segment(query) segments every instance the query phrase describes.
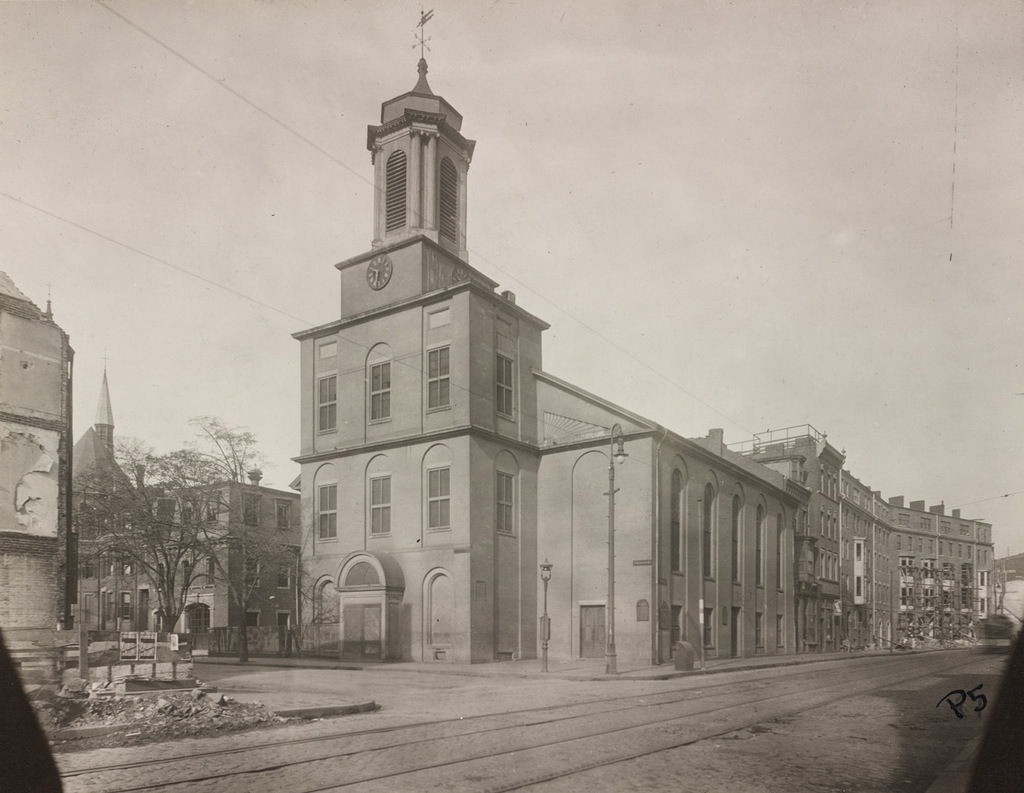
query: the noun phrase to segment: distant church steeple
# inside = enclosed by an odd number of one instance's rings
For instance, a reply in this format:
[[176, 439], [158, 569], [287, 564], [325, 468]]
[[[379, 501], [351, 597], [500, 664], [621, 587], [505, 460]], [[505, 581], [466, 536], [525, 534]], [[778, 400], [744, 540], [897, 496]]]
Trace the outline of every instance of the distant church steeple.
[[106, 369], [104, 369], [102, 385], [94, 425], [94, 429], [99, 439], [112, 454], [114, 447], [114, 421], [109, 392]]
[[434, 94], [427, 81], [427, 61], [421, 57], [418, 64], [418, 81], [412, 90], [382, 104], [381, 125], [368, 127], [367, 146], [372, 153], [375, 171], [374, 249], [414, 236], [423, 235], [452, 252], [464, 261], [468, 261], [466, 242], [467, 174], [476, 143], [461, 136], [462, 116], [443, 98]]

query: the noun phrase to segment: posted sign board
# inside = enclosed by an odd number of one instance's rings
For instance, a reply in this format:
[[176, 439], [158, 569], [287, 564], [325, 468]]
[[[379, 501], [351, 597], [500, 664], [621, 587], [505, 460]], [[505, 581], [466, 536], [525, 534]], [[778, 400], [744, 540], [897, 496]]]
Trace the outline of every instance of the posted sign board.
[[138, 632], [122, 632], [120, 635], [120, 656], [121, 660], [137, 660], [139, 648], [139, 636]]

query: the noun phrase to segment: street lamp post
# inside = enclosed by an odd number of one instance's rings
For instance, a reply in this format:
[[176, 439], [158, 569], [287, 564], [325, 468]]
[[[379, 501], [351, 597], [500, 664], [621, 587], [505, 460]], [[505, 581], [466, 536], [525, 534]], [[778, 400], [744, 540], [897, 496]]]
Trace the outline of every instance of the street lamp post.
[[608, 508], [608, 581], [606, 643], [606, 674], [617, 674], [617, 661], [615, 639], [614, 557], [614, 520], [615, 500], [614, 496], [616, 489], [614, 485], [616, 461], [622, 464], [628, 455], [624, 449], [624, 439], [621, 424], [615, 423], [612, 428], [610, 438]]
[[548, 596], [548, 584], [550, 580], [553, 564], [546, 559], [540, 566], [540, 573], [543, 584], [543, 611], [540, 621], [542, 649], [542, 672], [548, 672], [548, 650], [550, 635], [550, 619], [547, 612]]

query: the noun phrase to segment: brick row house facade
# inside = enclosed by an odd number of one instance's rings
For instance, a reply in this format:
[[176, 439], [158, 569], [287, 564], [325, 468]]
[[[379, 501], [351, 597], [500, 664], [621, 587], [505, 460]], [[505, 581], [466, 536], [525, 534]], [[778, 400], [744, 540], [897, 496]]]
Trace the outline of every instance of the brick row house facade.
[[[244, 614], [229, 592], [228, 575], [236, 581], [247, 574], [236, 550], [223, 550], [219, 562], [207, 553], [177, 553], [169, 548], [167, 556], [175, 559], [174, 593], [184, 592], [184, 608], [173, 627], [175, 631], [204, 635], [214, 628], [237, 626], [291, 628], [299, 621], [299, 493], [260, 485], [259, 471], [253, 471], [249, 483], [225, 482], [212, 484], [203, 492], [200, 505], [169, 491], [152, 500], [159, 519], [171, 525], [182, 520], [184, 511], [200, 509], [206, 514], [208, 536], [255, 527], [273, 527], [282, 546], [294, 549], [291, 561], [274, 570], [263, 571]], [[92, 630], [131, 631], [160, 631], [165, 627], [152, 567], [146, 568], [111, 546], [109, 538], [101, 535], [83, 540], [79, 566], [79, 605], [75, 614]], [[94, 423], [74, 445], [76, 516], [80, 518], [90, 499], [103, 498], [102, 492], [92, 492], [105, 474], [124, 477], [114, 456], [115, 428], [107, 378], [105, 371]]]

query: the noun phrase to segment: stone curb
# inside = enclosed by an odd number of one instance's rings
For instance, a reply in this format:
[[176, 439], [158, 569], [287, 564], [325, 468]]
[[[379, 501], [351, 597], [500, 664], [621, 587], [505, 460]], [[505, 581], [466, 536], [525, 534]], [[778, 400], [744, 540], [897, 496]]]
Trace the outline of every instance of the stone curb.
[[294, 708], [286, 708], [271, 710], [278, 717], [309, 719], [349, 715], [375, 711], [379, 708], [373, 700], [367, 702], [333, 706], [318, 706]]
[[49, 739], [53, 741], [59, 741], [76, 740], [94, 737], [104, 735], [138, 726], [138, 724], [111, 724], [107, 725], [92, 725], [56, 730], [49, 734]]

